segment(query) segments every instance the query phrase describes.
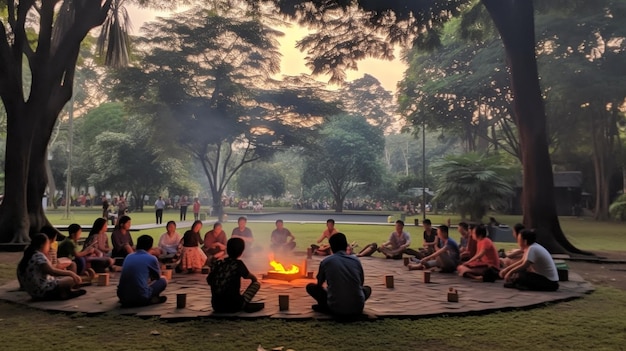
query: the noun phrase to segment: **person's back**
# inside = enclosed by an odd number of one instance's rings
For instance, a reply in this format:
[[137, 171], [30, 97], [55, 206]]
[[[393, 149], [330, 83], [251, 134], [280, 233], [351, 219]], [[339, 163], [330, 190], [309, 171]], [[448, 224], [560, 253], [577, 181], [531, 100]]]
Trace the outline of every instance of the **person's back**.
[[[255, 276], [250, 273], [243, 261], [238, 258], [244, 253], [245, 244], [242, 238], [231, 238], [227, 243], [227, 249], [228, 257], [222, 260], [218, 260], [213, 262], [210, 273], [207, 277], [207, 282], [211, 287], [211, 303], [212, 307], [215, 312], [233, 313], [243, 310], [247, 312], [255, 312], [265, 307], [263, 303], [252, 303], [251, 300], [260, 288], [260, 284]], [[240, 293], [242, 278], [251, 280], [251, 284], [247, 288], [243, 294]]]
[[544, 247], [537, 243], [533, 243], [527, 248], [526, 255], [526, 259], [532, 263], [532, 271], [538, 274], [543, 276], [552, 281], [558, 281], [558, 272], [555, 264], [550, 254]]
[[152, 269], [158, 273], [159, 268], [157, 259], [143, 250], [139, 250], [136, 252], [128, 255], [124, 261], [118, 287], [118, 295], [121, 300], [127, 300], [131, 301], [139, 297], [149, 298], [148, 282], [150, 277], [150, 270]]
[[160, 268], [157, 258], [147, 252], [152, 246], [153, 240], [150, 236], [142, 235], [138, 240], [137, 251], [128, 255], [124, 261], [117, 289], [117, 295], [123, 306], [144, 305], [165, 302], [166, 298], [158, 295], [166, 288], [167, 283], [164, 278], [160, 277]]
[[[306, 288], [307, 293], [317, 301], [317, 304], [312, 306], [313, 310], [343, 316], [348, 316], [360, 314], [364, 308], [364, 304], [371, 294], [371, 287], [363, 285], [364, 281], [364, 276], [363, 269], [359, 260], [356, 256], [345, 254], [348, 247], [347, 238], [343, 233], [337, 233], [329, 239], [330, 244], [333, 254], [322, 261], [320, 264], [317, 276], [317, 282], [308, 284]], [[326, 288], [323, 287], [324, 283], [326, 283]]]
[[355, 256], [346, 254], [345, 251], [340, 251], [327, 257], [320, 263], [319, 274], [323, 276], [327, 283], [328, 295], [328, 306], [334, 313], [347, 315], [361, 313], [364, 307], [365, 299], [365, 295], [363, 289], [363, 269], [359, 259]]
[[211, 268], [211, 272], [208, 278], [208, 283], [210, 284], [212, 293], [211, 302], [215, 311], [220, 312], [233, 312], [241, 310], [243, 301], [240, 295], [241, 283], [241, 278], [249, 276], [249, 272], [243, 261], [235, 258], [226, 257], [225, 259], [216, 261]]

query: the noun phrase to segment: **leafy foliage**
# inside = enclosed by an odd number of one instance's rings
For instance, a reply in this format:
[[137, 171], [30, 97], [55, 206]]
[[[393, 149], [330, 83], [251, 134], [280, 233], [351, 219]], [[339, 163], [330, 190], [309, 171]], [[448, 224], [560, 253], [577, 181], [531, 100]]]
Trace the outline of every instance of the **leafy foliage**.
[[348, 115], [335, 116], [321, 128], [315, 145], [307, 154], [303, 183], [311, 187], [321, 182], [325, 183], [335, 199], [336, 212], [341, 212], [343, 208], [343, 202], [348, 194], [358, 187], [374, 188], [380, 182], [383, 168], [379, 159], [384, 147], [384, 139], [381, 130], [370, 125], [364, 117]]
[[275, 5], [280, 12], [294, 19], [300, 24], [312, 28], [313, 32], [298, 43], [298, 47], [307, 53], [307, 64], [314, 74], [330, 74], [330, 83], [342, 83], [346, 78], [345, 70], [358, 68], [357, 61], [369, 57], [388, 59], [393, 58], [393, 46], [397, 44], [418, 46], [428, 49], [438, 45], [438, 32], [446, 21], [459, 14], [471, 0], [453, 0], [441, 1], [431, 0], [411, 1], [397, 0], [389, 1], [367, 0], [356, 1], [338, 0], [318, 0], [314, 1], [296, 0], [247, 0], [254, 5], [269, 3]]
[[511, 180], [511, 172], [509, 168], [500, 164], [500, 159], [496, 156], [488, 156], [475, 153], [469, 153], [462, 155], [445, 157], [443, 161], [433, 166], [433, 171], [439, 175], [437, 182], [436, 194], [433, 201], [444, 203], [464, 217], [469, 214], [472, 221], [480, 221], [490, 208], [505, 207], [514, 191]]
[[138, 205], [146, 194], [157, 194], [162, 190], [179, 179], [184, 179], [187, 173], [182, 162], [177, 159], [164, 157], [162, 151], [149, 145], [150, 129], [143, 126], [138, 120], [134, 119], [129, 121], [124, 132], [114, 132], [104, 131], [97, 135], [93, 144], [89, 151], [90, 158], [86, 168], [90, 169], [91, 173], [88, 179], [90, 184], [94, 184], [99, 189], [109, 189], [119, 194], [131, 193]]
[[366, 73], [363, 77], [350, 82], [342, 86], [341, 91], [342, 108], [348, 113], [359, 114], [365, 117], [369, 123], [380, 128], [382, 131], [388, 131], [395, 120], [395, 106], [391, 92], [385, 90], [377, 79]]
[[610, 217], [617, 220], [622, 221], [626, 221], [626, 194], [622, 194], [610, 205], [609, 209]]
[[113, 93], [116, 97], [132, 101], [132, 108], [152, 116], [151, 123], [158, 134], [157, 139], [167, 142], [171, 148], [182, 148], [201, 164], [209, 182], [214, 208], [220, 214], [222, 194], [232, 178], [244, 165], [269, 156], [284, 146], [306, 142], [301, 125], [311, 125], [310, 120], [335, 109], [314, 96], [297, 91], [283, 88], [270, 77], [279, 70], [280, 55], [276, 38], [283, 34], [272, 29], [259, 19], [240, 10], [215, 8], [208, 9], [195, 9], [147, 24], [143, 29], [145, 36], [140, 40], [141, 56], [140, 66], [118, 71], [116, 77], [119, 83]]
[[277, 199], [285, 193], [285, 177], [278, 168], [268, 163], [257, 162], [252, 165], [248, 165], [247, 167], [243, 167], [236, 180], [236, 187], [240, 195], [246, 198], [257, 198], [264, 195], [270, 195]]

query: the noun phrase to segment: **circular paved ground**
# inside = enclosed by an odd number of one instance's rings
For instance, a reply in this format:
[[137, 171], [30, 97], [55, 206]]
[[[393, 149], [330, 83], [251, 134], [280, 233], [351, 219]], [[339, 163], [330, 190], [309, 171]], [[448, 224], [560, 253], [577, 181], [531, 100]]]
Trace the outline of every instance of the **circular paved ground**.
[[[501, 281], [494, 283], [484, 283], [471, 281], [452, 274], [432, 273], [431, 284], [422, 283], [423, 271], [407, 271], [401, 260], [388, 260], [378, 257], [361, 258], [366, 276], [366, 284], [371, 286], [373, 291], [371, 298], [367, 301], [364, 313], [368, 318], [399, 317], [426, 317], [438, 315], [483, 313], [514, 308], [529, 307], [580, 297], [593, 291], [593, 287], [574, 272], [569, 271], [569, 281], [561, 283], [559, 292], [529, 292], [503, 288]], [[210, 304], [210, 290], [203, 274], [174, 274], [165, 293], [169, 300], [164, 304], [137, 308], [121, 309], [115, 292], [119, 273], [113, 273], [109, 286], [86, 286], [87, 294], [72, 300], [56, 302], [32, 302], [26, 293], [18, 291], [18, 281], [13, 281], [0, 287], [0, 299], [51, 311], [94, 314], [106, 312], [169, 319], [212, 317], [307, 319], [324, 319], [329, 317], [312, 311], [310, 307], [315, 301], [306, 294], [304, 287], [314, 279], [297, 279], [290, 282], [272, 279], [261, 279], [262, 287], [254, 300], [266, 303], [265, 309], [256, 313], [221, 314], [213, 313]], [[251, 271], [260, 276], [269, 269], [267, 258], [262, 255], [245, 260]], [[288, 295], [290, 300], [289, 311], [279, 311], [278, 295]], [[176, 293], [187, 293], [187, 306], [183, 309], [176, 309]], [[447, 295], [449, 288], [457, 289], [460, 302], [448, 302]], [[316, 257], [307, 260], [308, 271], [316, 271], [321, 258]], [[387, 289], [384, 282], [386, 275], [393, 275], [395, 288]], [[306, 258], [302, 254], [291, 258], [293, 264], [301, 264]]]

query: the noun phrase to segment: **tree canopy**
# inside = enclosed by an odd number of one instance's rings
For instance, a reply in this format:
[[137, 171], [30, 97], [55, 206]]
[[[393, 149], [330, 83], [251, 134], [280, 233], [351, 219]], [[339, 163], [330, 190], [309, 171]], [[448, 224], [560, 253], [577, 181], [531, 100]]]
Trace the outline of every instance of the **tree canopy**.
[[151, 116], [156, 138], [171, 147], [181, 147], [188, 152], [201, 164], [209, 182], [215, 211], [221, 215], [221, 200], [223, 192], [231, 179], [244, 165], [270, 155], [280, 147], [304, 142], [301, 125], [312, 124], [308, 120], [328, 111], [329, 105], [312, 95], [303, 95], [282, 86], [270, 76], [278, 71], [280, 55], [276, 38], [283, 34], [272, 29], [261, 20], [231, 9], [226, 12], [196, 8], [187, 12], [147, 24], [142, 30], [146, 34], [140, 39], [141, 59], [138, 66], [121, 70], [116, 73], [117, 84], [114, 93], [115, 97], [133, 102], [133, 108]]
[[335, 199], [335, 212], [343, 212], [343, 202], [348, 194], [359, 187], [374, 188], [381, 180], [383, 168], [380, 159], [384, 146], [384, 139], [381, 130], [369, 124], [363, 116], [344, 115], [334, 117], [322, 126], [314, 146], [307, 153], [305, 162], [304, 183], [310, 187], [324, 181]]

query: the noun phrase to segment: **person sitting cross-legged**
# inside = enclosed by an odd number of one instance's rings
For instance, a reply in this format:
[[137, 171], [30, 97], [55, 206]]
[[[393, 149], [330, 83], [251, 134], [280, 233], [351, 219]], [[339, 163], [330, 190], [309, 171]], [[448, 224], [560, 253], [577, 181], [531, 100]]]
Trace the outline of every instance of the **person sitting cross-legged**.
[[[501, 261], [503, 267], [508, 267], [522, 259], [524, 255], [524, 251], [520, 248], [516, 249], [510, 250], [504, 254], [504, 256]], [[513, 228], [513, 236], [517, 243], [517, 238], [520, 233], [525, 229], [524, 225], [520, 223], [516, 223]]]
[[50, 249], [50, 242], [48, 238], [45, 234], [40, 233], [33, 236], [29, 245], [26, 249], [17, 269], [17, 277], [21, 288], [27, 292], [34, 300], [63, 300], [83, 295], [87, 292], [82, 289], [74, 290], [73, 287], [79, 285], [82, 281], [80, 277], [74, 272], [67, 270], [59, 269], [53, 266], [46, 255]]
[[154, 249], [153, 252], [156, 253], [160, 261], [166, 263], [177, 262], [179, 258], [179, 248], [181, 240], [181, 236], [176, 230], [176, 221], [168, 221], [166, 225], [166, 232], [161, 235], [158, 244], [158, 248]]
[[522, 290], [549, 291], [556, 291], [559, 287], [559, 280], [557, 268], [549, 252], [542, 246], [536, 242], [536, 234], [534, 231], [525, 229], [517, 236], [518, 244], [524, 252], [523, 258], [510, 266], [500, 271], [500, 276], [505, 279], [504, 287], [511, 288], [516, 288]]
[[370, 256], [376, 251], [383, 253], [387, 259], [401, 259], [403, 254], [406, 254], [414, 256], [418, 256], [419, 252], [409, 248], [411, 240], [409, 233], [404, 230], [404, 222], [398, 219], [395, 223], [395, 231], [390, 234], [388, 241], [385, 242], [378, 246], [374, 243], [368, 245], [356, 255], [359, 257]]
[[86, 273], [92, 279], [95, 275], [95, 271], [91, 270], [87, 267], [87, 257], [96, 255], [96, 250], [95, 245], [88, 247], [81, 251], [77, 251], [77, 243], [82, 233], [82, 228], [80, 225], [73, 223], [68, 228], [69, 235], [59, 244], [57, 254], [59, 258], [65, 257], [71, 259], [75, 263], [76, 267], [75, 273], [82, 275]]
[[[311, 283], [306, 286], [306, 292], [318, 302], [311, 307], [318, 312], [329, 313], [340, 316], [349, 316], [361, 314], [363, 310], [365, 302], [371, 295], [371, 288], [368, 286], [364, 286], [364, 273], [360, 260], [354, 255], [348, 255], [346, 251], [348, 247], [348, 243], [346, 237], [343, 233], [337, 233], [330, 237], [329, 241], [331, 246], [332, 254], [324, 259], [320, 262], [317, 278], [317, 283]], [[326, 282], [326, 288], [322, 285]]]
[[321, 244], [326, 239], [330, 239], [331, 237], [339, 232], [335, 227], [335, 219], [328, 219], [326, 223], [326, 228], [322, 234], [316, 242], [316, 244], [312, 244], [311, 247], [315, 255], [326, 256], [331, 253], [331, 249], [329, 244]]
[[218, 222], [213, 224], [213, 229], [207, 232], [204, 237], [204, 240], [202, 249], [206, 255], [209, 262], [213, 260], [220, 259], [224, 257], [226, 253], [227, 240], [225, 232], [224, 232], [222, 223]]
[[497, 250], [490, 238], [487, 237], [487, 230], [485, 226], [481, 224], [476, 227], [472, 234], [477, 243], [477, 253], [466, 262], [457, 267], [457, 271], [460, 277], [461, 276], [483, 281], [487, 281], [491, 282], [495, 281], [498, 276], [500, 265], [500, 259]]
[[293, 250], [296, 246], [295, 238], [293, 234], [285, 227], [282, 218], [275, 221], [276, 229], [272, 231], [271, 236], [271, 243], [270, 247], [272, 251], [277, 252], [288, 252]]
[[[227, 241], [227, 247], [226, 249], [228, 256], [222, 260], [217, 260], [212, 262], [210, 274], [207, 277], [207, 282], [211, 288], [211, 304], [214, 311], [220, 313], [233, 313], [241, 311], [250, 312], [257, 312], [264, 308], [264, 303], [252, 303], [251, 300], [260, 288], [260, 284], [255, 276], [251, 274], [243, 261], [239, 259], [243, 254], [245, 247], [245, 243], [243, 239], [239, 238], [232, 238]], [[242, 295], [240, 291], [241, 287], [241, 278], [252, 280], [250, 284], [246, 289]]]
[[143, 235], [138, 238], [135, 252], [128, 255], [124, 260], [117, 290], [117, 295], [123, 307], [130, 307], [143, 306], [152, 304], [163, 303], [167, 300], [167, 296], [159, 296], [167, 288], [167, 282], [165, 278], [161, 276], [160, 267], [157, 258], [148, 252], [153, 246], [153, 238], [148, 235]]
[[449, 228], [445, 225], [440, 225], [437, 230], [438, 239], [442, 242], [442, 247], [433, 253], [423, 258], [416, 264], [412, 263], [408, 265], [410, 270], [436, 267], [440, 268], [442, 273], [450, 273], [454, 272], [460, 261], [459, 249], [457, 243], [450, 237], [448, 232]]

